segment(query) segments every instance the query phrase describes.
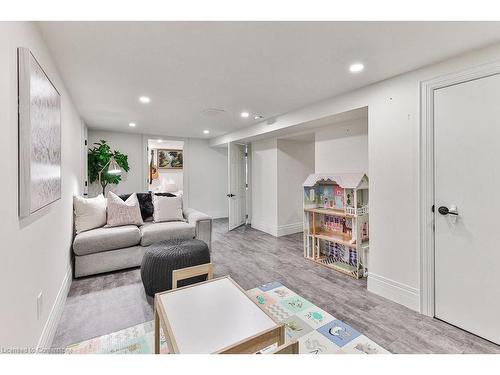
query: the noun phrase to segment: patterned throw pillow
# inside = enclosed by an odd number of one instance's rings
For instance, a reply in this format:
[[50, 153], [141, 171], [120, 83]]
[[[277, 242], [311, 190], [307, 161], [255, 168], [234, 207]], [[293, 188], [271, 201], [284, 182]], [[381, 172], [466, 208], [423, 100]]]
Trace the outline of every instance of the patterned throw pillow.
[[[151, 193], [147, 192], [148, 193], [136, 193], [139, 202], [141, 213], [142, 218], [144, 222], [153, 220], [152, 219], [153, 213], [153, 205], [152, 200]], [[120, 194], [119, 197], [124, 201], [126, 201], [132, 194], [128, 193], [130, 194]]]
[[139, 202], [135, 193], [130, 196], [125, 202], [117, 195], [110, 191], [107, 198], [107, 227], [111, 227], [127, 225], [143, 225], [141, 214]]

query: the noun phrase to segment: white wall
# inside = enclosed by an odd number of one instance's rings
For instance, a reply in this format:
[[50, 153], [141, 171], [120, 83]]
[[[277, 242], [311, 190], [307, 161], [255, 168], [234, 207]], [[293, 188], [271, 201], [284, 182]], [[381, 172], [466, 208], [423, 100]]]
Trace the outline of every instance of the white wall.
[[[3, 182], [0, 186], [0, 195], [5, 198], [0, 208], [0, 236], [2, 243], [0, 247], [0, 296], [2, 301], [0, 311], [0, 347], [34, 347], [40, 342], [41, 346], [50, 345], [66, 297], [67, 289], [71, 280], [70, 253], [72, 238], [72, 195], [81, 193], [83, 155], [82, 124], [45, 45], [35, 23], [7, 22], [0, 22], [0, 122], [2, 127], [0, 168]], [[17, 180], [18, 176], [17, 65], [16, 48], [22, 46], [30, 49], [61, 94], [62, 104], [62, 152], [61, 156], [62, 198], [29, 218], [21, 220], [18, 217], [18, 189]], [[43, 293], [41, 315], [37, 319], [37, 295]]]
[[[94, 147], [94, 143], [104, 139], [113, 150], [117, 150], [127, 155], [130, 169], [129, 173], [122, 171], [122, 181], [117, 185], [107, 185], [106, 192], [110, 190], [118, 194], [121, 194], [144, 191], [144, 181], [147, 177], [147, 172], [143, 156], [142, 135], [129, 133], [103, 131], [94, 129], [88, 129], [88, 148]], [[97, 182], [89, 185], [89, 196], [95, 196], [103, 191]]]
[[370, 190], [370, 274], [368, 278], [368, 290], [405, 305], [417, 311], [420, 307], [420, 287], [419, 186], [419, 88], [422, 81], [483, 64], [500, 60], [500, 44], [483, 49], [357, 90], [335, 97], [278, 117], [273, 125], [263, 123], [211, 140], [212, 145], [234, 141], [266, 133], [273, 137], [272, 132], [286, 128], [291, 129], [309, 121], [354, 109], [368, 106], [368, 147]]
[[368, 147], [367, 120], [357, 120], [321, 128], [315, 131], [315, 141], [268, 138], [263, 140], [252, 142], [252, 179], [251, 183], [252, 205], [252, 227], [276, 236], [280, 236], [303, 231], [303, 190], [302, 185], [309, 174], [317, 173], [367, 171], [368, 167]]
[[322, 128], [315, 132], [315, 173], [340, 173], [361, 172], [368, 173], [368, 123], [367, 119], [361, 119]]
[[301, 141], [278, 139], [277, 144], [277, 187], [278, 209], [278, 223], [277, 234], [278, 236], [301, 232], [303, 231], [303, 189], [302, 185], [305, 180], [310, 174], [314, 173], [315, 167], [315, 145], [313, 141]]
[[209, 146], [208, 140], [191, 138], [186, 141], [185, 146], [185, 156], [184, 161], [187, 166], [185, 171], [188, 175], [185, 181], [185, 190], [188, 189], [188, 206], [205, 213], [215, 218], [228, 217], [227, 186], [227, 148], [213, 148]]
[[[185, 139], [181, 141], [175, 141], [178, 147], [178, 142], [183, 142], [184, 154], [184, 168], [181, 172], [183, 181], [180, 185], [184, 191], [184, 205], [201, 211], [215, 218], [227, 217], [227, 148], [210, 148], [208, 140], [203, 139]], [[144, 191], [148, 170], [146, 165], [148, 160], [145, 149], [148, 142], [149, 135], [116, 132], [100, 131], [89, 129], [89, 143], [102, 139], [107, 140], [111, 147], [115, 148], [129, 156], [130, 172], [124, 175], [121, 183], [116, 186], [111, 185], [113, 190], [119, 194]], [[98, 193], [97, 187], [92, 186], [90, 190], [94, 195]]]
[[277, 164], [277, 139], [271, 138], [251, 143], [251, 192], [252, 196], [251, 203], [251, 210], [252, 214], [251, 223], [252, 227], [273, 235], [277, 235], [278, 220], [277, 216], [278, 210], [277, 191], [278, 187]]

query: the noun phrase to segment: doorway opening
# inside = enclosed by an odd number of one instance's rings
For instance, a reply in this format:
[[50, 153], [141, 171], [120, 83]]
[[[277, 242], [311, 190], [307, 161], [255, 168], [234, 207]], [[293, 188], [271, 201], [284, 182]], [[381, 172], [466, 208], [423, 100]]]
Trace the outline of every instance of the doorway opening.
[[153, 192], [170, 193], [179, 196], [183, 196], [184, 182], [184, 141], [163, 139], [148, 139], [147, 154], [148, 154], [147, 177], [147, 182], [148, 190]]
[[227, 195], [228, 201], [228, 231], [232, 230], [240, 226], [245, 225], [250, 223], [250, 217], [251, 197], [249, 193], [250, 183], [250, 170], [249, 165], [250, 161], [249, 152], [249, 145], [244, 143], [228, 143], [228, 191]]

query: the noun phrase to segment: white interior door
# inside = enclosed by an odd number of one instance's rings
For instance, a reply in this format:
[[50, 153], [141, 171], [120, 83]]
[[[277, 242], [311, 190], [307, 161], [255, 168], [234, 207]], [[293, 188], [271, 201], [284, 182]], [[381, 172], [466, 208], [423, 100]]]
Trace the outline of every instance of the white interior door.
[[500, 345], [500, 246], [497, 236], [500, 232], [500, 202], [499, 198], [500, 174], [500, 74], [436, 90], [434, 101], [435, 152], [435, 316], [443, 320], [494, 342]]
[[245, 224], [246, 220], [246, 156], [245, 154], [246, 146], [241, 144], [233, 143], [228, 144], [228, 192], [227, 196], [229, 201], [229, 231], [241, 225]]

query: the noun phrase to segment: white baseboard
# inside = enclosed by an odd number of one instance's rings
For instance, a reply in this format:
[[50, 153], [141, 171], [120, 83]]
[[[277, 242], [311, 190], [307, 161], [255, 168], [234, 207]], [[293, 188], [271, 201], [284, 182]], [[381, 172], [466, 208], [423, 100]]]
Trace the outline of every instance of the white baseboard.
[[251, 224], [252, 228], [256, 229], [261, 231], [272, 235], [278, 237], [301, 232], [303, 231], [303, 224], [302, 222], [290, 224], [279, 226], [272, 225], [268, 223], [252, 220]]
[[367, 283], [367, 289], [371, 292], [403, 305], [418, 312], [420, 311], [420, 294], [418, 289], [409, 286], [373, 273], [369, 271]]
[[277, 231], [277, 235], [278, 237], [301, 232], [303, 231], [303, 224], [302, 222], [299, 222], [295, 223], [278, 226]]
[[253, 219], [251, 223], [252, 228], [269, 234], [275, 236], [277, 236], [277, 227], [273, 225], [264, 222], [260, 222]]
[[228, 218], [228, 213], [225, 211], [215, 211], [213, 212], [206, 212], [206, 214], [210, 216], [214, 219]]
[[37, 344], [37, 350], [40, 349], [50, 348], [56, 332], [58, 324], [60, 320], [71, 284], [72, 280], [72, 270], [71, 265], [69, 265], [65, 275], [60, 288], [50, 312]]

